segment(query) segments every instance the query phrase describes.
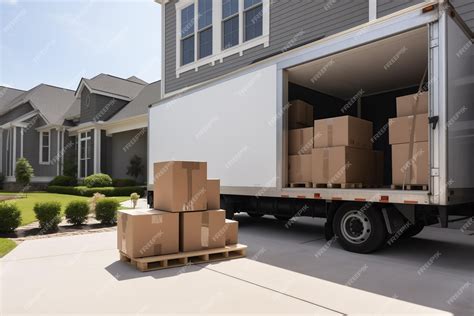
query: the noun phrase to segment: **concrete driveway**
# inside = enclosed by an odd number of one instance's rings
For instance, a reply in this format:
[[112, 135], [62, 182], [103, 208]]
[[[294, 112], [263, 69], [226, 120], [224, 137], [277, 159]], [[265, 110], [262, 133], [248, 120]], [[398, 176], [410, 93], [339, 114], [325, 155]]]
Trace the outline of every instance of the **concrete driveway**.
[[240, 241], [249, 246], [248, 257], [231, 261], [142, 273], [118, 261], [114, 232], [26, 241], [0, 261], [1, 292], [0, 314], [65, 313], [87, 314], [118, 313], [136, 314], [165, 313], [303, 313], [335, 315], [360, 314], [473, 315], [474, 237], [464, 235], [457, 230], [428, 229], [418, 237], [371, 255], [361, 255], [345, 252], [335, 243], [327, 243], [323, 238], [321, 221], [310, 219], [299, 219], [289, 226], [270, 218], [253, 219], [240, 214]]

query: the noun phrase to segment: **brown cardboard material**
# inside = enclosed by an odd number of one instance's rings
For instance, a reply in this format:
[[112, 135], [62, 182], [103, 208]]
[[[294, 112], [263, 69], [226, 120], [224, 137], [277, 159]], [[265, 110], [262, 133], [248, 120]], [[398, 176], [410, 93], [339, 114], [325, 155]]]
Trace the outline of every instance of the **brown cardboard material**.
[[423, 92], [419, 95], [419, 99], [416, 113], [414, 108], [417, 94], [412, 94], [399, 97], [396, 98], [397, 110], [397, 117], [409, 116], [415, 114], [421, 114], [428, 113], [428, 92]]
[[180, 240], [179, 244], [180, 251], [191, 251], [212, 248], [217, 248], [224, 247], [226, 238], [225, 223], [225, 210], [206, 210], [208, 211], [192, 212], [183, 212], [179, 214], [180, 224], [179, 230]]
[[321, 148], [341, 146], [346, 146], [358, 148], [372, 148], [372, 143], [371, 141], [373, 126], [372, 122], [350, 116], [341, 116], [327, 119], [315, 120], [314, 123], [314, 148]]
[[428, 120], [428, 116], [426, 113], [416, 115], [416, 119], [413, 115], [408, 116], [393, 118], [389, 119], [389, 144], [396, 144], [407, 143], [411, 141], [411, 135], [414, 124], [414, 142], [421, 142], [428, 141], [428, 133], [429, 129]]
[[313, 127], [309, 127], [307, 128], [294, 129], [288, 131], [288, 155], [308, 154], [312, 154], [311, 153], [313, 146]]
[[207, 177], [207, 162], [177, 161], [169, 161], [167, 162], [159, 162], [154, 164], [154, 208], [161, 210], [172, 212], [207, 210], [207, 195], [206, 191]]
[[289, 129], [304, 128], [313, 126], [313, 106], [301, 100], [294, 100], [289, 102], [288, 113], [288, 123]]
[[220, 180], [218, 179], [207, 179], [207, 186], [206, 190], [207, 194], [207, 208], [210, 210], [216, 210], [220, 209]]
[[143, 210], [134, 209], [130, 210], [122, 210], [118, 212], [117, 235], [117, 245], [119, 250], [131, 258], [135, 258], [162, 255], [176, 253], [179, 251], [179, 218], [177, 213], [172, 213], [155, 210]]
[[312, 174], [312, 155], [310, 154], [308, 155], [289, 155], [288, 158], [289, 165], [288, 172], [288, 179], [289, 183], [294, 183], [311, 182]]
[[313, 184], [334, 184], [355, 183], [370, 184], [374, 181], [373, 177], [373, 167], [371, 164], [374, 160], [374, 155], [373, 150], [361, 148], [354, 148], [346, 146], [337, 146], [339, 147], [316, 148], [312, 150], [312, 180]]
[[424, 185], [428, 184], [429, 178], [429, 172], [428, 159], [429, 153], [428, 142], [415, 142], [413, 145], [413, 153], [411, 157], [409, 157], [409, 143], [392, 145], [392, 183], [396, 185], [410, 184], [415, 185]]
[[238, 221], [226, 219], [225, 222], [226, 240], [225, 244], [227, 245], [231, 245], [239, 243], [238, 242]]

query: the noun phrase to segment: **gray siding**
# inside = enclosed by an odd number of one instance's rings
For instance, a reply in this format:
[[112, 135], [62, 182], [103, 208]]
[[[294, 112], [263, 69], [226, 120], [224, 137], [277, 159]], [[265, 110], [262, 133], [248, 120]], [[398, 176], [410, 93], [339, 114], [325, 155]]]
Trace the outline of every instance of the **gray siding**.
[[303, 0], [299, 1], [279, 0], [273, 0], [270, 9], [270, 45], [266, 48], [259, 46], [245, 51], [243, 57], [237, 54], [225, 58], [223, 63], [218, 63], [214, 66], [207, 65], [199, 68], [197, 72], [193, 70], [180, 75], [180, 78], [176, 78], [176, 13], [175, 6], [176, 0], [165, 5], [165, 75], [165, 89], [166, 93], [215, 78], [248, 65], [257, 59], [283, 50], [290, 44], [294, 46], [311, 40], [323, 35], [328, 36], [364, 23], [368, 21], [368, 1], [355, 0], [351, 1], [337, 1], [333, 4], [326, 7], [328, 0]]
[[0, 125], [5, 123], [10, 122], [34, 110], [32, 106], [28, 103], [26, 103], [16, 107], [8, 112], [7, 112], [1, 116], [0, 117]]
[[147, 173], [146, 169], [147, 165], [147, 132], [139, 129], [113, 134], [112, 137], [107, 137], [107, 151], [113, 159], [108, 159], [107, 172], [114, 178], [130, 178], [132, 177], [126, 174], [131, 158], [135, 155], [140, 156], [145, 167], [144, 174], [138, 178], [138, 182], [145, 182]]
[[377, 16], [378, 18], [394, 13], [394, 12], [402, 10], [411, 6], [424, 2], [424, 0], [377, 0]]
[[455, 9], [470, 29], [474, 32], [474, 1], [470, 0], [451, 0], [451, 2]]
[[122, 100], [116, 99], [109, 97], [95, 94], [91, 93], [87, 88], [83, 88], [81, 95], [81, 110], [80, 123], [88, 122], [93, 121], [105, 121], [109, 119], [124, 107], [129, 102]]

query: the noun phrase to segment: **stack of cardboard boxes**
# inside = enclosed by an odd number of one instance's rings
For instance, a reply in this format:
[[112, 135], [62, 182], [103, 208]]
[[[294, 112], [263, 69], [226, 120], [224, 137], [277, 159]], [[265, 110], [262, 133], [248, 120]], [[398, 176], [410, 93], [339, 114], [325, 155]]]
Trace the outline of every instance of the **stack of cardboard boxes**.
[[428, 121], [428, 94], [424, 92], [422, 93], [403, 96], [397, 98], [397, 117], [389, 120], [389, 141], [392, 146], [392, 183], [395, 185], [427, 185], [429, 176], [428, 167], [428, 132], [429, 128]]
[[312, 178], [313, 186], [320, 184], [339, 184], [382, 185], [383, 183], [383, 152], [372, 150], [372, 122], [350, 116], [342, 116], [338, 117], [318, 120], [314, 121], [314, 148], [312, 151]]
[[118, 215], [118, 249], [129, 258], [138, 258], [156, 256], [215, 248], [222, 248], [228, 245], [237, 244], [238, 238], [238, 222], [225, 219], [225, 210], [220, 209], [220, 181], [207, 179], [207, 163], [203, 162], [172, 161], [168, 162], [154, 163], [154, 210], [128, 210], [120, 211]]

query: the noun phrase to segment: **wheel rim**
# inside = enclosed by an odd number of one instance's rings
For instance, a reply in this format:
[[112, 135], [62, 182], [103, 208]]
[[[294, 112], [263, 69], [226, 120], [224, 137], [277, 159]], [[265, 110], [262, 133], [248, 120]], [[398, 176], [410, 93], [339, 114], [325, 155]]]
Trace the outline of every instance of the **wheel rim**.
[[343, 217], [341, 221], [341, 232], [344, 238], [348, 241], [354, 244], [360, 244], [366, 241], [370, 237], [372, 230], [370, 221], [368, 217], [362, 212], [358, 210], [354, 210], [346, 213]]

